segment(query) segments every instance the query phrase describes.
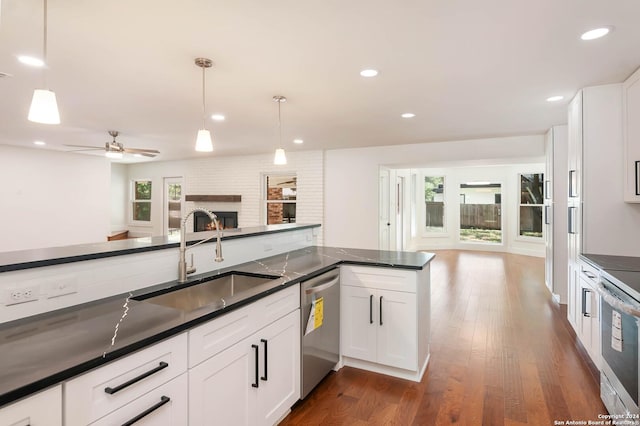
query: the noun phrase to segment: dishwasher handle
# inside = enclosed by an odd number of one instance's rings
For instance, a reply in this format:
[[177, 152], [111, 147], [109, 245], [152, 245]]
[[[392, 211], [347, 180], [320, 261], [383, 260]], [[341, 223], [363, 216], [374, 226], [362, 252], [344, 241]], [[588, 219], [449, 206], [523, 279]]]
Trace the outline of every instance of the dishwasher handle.
[[339, 277], [336, 278], [329, 281], [315, 286], [307, 289], [305, 290], [305, 294], [310, 295], [318, 293], [323, 291], [331, 287], [339, 282]]

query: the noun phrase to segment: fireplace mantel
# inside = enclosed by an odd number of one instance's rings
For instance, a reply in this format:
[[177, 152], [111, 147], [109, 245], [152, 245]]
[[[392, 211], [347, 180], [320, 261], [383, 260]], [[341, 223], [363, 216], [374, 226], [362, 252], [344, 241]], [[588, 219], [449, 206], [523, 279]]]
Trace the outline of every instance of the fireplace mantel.
[[185, 195], [185, 201], [208, 202], [241, 202], [241, 195]]

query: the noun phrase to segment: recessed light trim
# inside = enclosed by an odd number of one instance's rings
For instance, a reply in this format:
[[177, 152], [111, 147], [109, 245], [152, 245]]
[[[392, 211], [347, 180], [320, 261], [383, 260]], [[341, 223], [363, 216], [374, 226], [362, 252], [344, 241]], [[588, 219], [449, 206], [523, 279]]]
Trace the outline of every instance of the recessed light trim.
[[594, 29], [585, 32], [581, 35], [581, 39], [586, 41], [593, 40], [606, 36], [611, 31], [611, 27], [602, 27]]
[[558, 95], [556, 95], [554, 96], [549, 97], [545, 100], [548, 102], [556, 102], [560, 101], [564, 99], [564, 96]]
[[378, 75], [379, 74], [378, 70], [372, 69], [365, 69], [361, 71], [360, 74], [363, 77], [374, 77]]
[[211, 114], [211, 119], [215, 121], [225, 121], [225, 116], [221, 114], [213, 114], [212, 116]]
[[43, 141], [38, 140], [33, 142], [35, 146], [36, 145], [39, 146], [43, 146], [47, 144]]
[[43, 60], [39, 58], [34, 57], [25, 55], [21, 55], [17, 57], [18, 61], [26, 65], [34, 67], [44, 67], [45, 64]]
[[298, 144], [303, 144], [304, 141], [301, 139], [295, 139], [294, 138], [293, 143]]
[[400, 117], [405, 118], [414, 118], [416, 115], [413, 113], [404, 113], [400, 115], [402, 116]]

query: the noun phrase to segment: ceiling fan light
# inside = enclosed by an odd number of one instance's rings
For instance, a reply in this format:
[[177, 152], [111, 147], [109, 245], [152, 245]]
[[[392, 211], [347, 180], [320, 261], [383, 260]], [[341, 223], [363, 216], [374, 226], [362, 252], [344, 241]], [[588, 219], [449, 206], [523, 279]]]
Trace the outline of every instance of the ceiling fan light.
[[286, 157], [285, 150], [281, 148], [277, 148], [275, 152], [274, 161], [274, 165], [286, 165], [287, 161]]
[[195, 150], [199, 152], [213, 152], [213, 145], [210, 133], [207, 129], [202, 129], [198, 131], [196, 142]]
[[112, 159], [121, 159], [123, 158], [123, 154], [120, 152], [107, 151], [105, 154], [106, 157]]
[[52, 91], [45, 89], [35, 89], [33, 95], [28, 117], [29, 121], [45, 124], [60, 124], [60, 118], [55, 93]]

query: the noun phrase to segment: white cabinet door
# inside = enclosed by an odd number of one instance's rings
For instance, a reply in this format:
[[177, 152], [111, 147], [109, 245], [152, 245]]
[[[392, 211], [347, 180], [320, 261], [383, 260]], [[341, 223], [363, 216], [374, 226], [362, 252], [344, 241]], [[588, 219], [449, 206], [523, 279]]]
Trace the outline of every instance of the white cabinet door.
[[625, 178], [624, 201], [629, 202], [640, 203], [640, 70], [638, 70], [623, 84], [623, 120], [624, 142]]
[[346, 286], [341, 286], [341, 351], [343, 355], [367, 361], [376, 362], [377, 358], [376, 354], [377, 346], [377, 316], [375, 306], [375, 298], [374, 291], [364, 287]]
[[285, 415], [290, 408], [300, 398], [300, 324], [299, 309], [284, 317], [256, 333], [254, 340], [259, 346], [259, 367], [260, 373], [259, 388], [255, 389], [257, 394], [256, 419], [253, 424], [258, 425], [273, 425]]
[[[189, 422], [191, 426], [216, 424], [237, 426], [246, 425], [274, 425], [300, 397], [300, 348], [299, 309], [291, 313], [198, 365], [189, 371]], [[267, 349], [267, 357], [265, 358], [265, 345]]]
[[377, 340], [377, 362], [385, 365], [412, 370], [417, 369], [417, 330], [416, 294], [381, 290], [377, 290], [378, 315]]
[[189, 370], [189, 426], [210, 425], [212, 421], [221, 425], [251, 425], [251, 409], [255, 395], [253, 385], [256, 379], [255, 366], [257, 362], [256, 355], [251, 345], [253, 341], [251, 337], [245, 339]]
[[62, 396], [61, 385], [54, 387], [31, 396], [0, 409], [0, 425], [7, 426], [62, 426]]

